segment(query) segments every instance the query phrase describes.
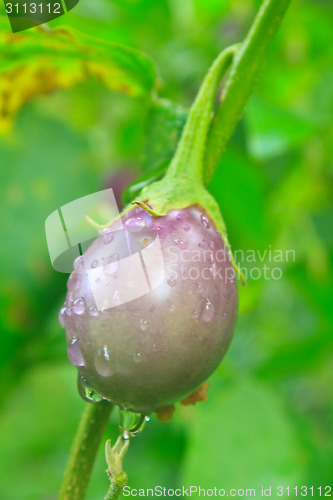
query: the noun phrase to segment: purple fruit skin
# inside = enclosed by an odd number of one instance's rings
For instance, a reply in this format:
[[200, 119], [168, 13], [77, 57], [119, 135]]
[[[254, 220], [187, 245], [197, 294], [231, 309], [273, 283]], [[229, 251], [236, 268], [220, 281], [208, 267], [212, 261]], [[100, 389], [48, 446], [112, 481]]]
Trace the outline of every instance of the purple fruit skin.
[[[62, 314], [62, 322], [65, 326], [70, 361], [77, 366], [80, 375], [104, 398], [113, 402], [126, 409], [149, 415], [154, 409], [171, 404], [187, 396], [203, 383], [216, 368], [222, 359], [231, 341], [237, 317], [237, 286], [233, 273], [230, 255], [212, 221], [197, 206], [179, 210], [174, 210], [162, 217], [152, 217], [140, 208], [129, 211], [122, 219], [125, 228], [127, 219], [140, 218], [146, 221], [146, 226], [134, 233], [129, 233], [132, 252], [142, 248], [142, 243], [159, 236], [165, 264], [165, 277], [162, 283], [145, 295], [126, 303], [100, 311], [93, 309], [96, 305], [85, 270], [101, 264], [101, 252], [105, 255], [106, 248], [109, 255], [119, 254], [119, 260], [128, 256], [128, 247], [122, 238], [115, 236], [113, 240], [105, 246], [102, 237], [98, 237], [89, 248], [69, 279], [66, 301], [67, 312]], [[119, 287], [117, 272], [104, 276], [99, 286], [105, 287], [105, 294], [113, 294]], [[84, 311], [82, 314], [82, 301], [78, 298], [84, 298]]]

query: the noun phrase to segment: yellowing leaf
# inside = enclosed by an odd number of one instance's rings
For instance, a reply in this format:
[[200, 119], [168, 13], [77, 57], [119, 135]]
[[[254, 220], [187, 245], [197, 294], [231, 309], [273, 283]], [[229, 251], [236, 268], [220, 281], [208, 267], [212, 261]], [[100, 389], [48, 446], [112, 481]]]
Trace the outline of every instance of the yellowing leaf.
[[38, 27], [19, 34], [9, 32], [4, 30], [4, 19], [0, 19], [0, 133], [6, 133], [10, 128], [13, 120], [20, 109], [25, 103], [39, 95], [45, 94], [60, 88], [70, 88], [90, 78], [98, 80], [112, 91], [121, 92], [133, 97], [137, 97], [150, 94], [154, 88], [156, 75], [153, 63], [147, 56], [134, 49], [104, 40], [86, 35], [72, 28], [61, 27], [53, 30]]

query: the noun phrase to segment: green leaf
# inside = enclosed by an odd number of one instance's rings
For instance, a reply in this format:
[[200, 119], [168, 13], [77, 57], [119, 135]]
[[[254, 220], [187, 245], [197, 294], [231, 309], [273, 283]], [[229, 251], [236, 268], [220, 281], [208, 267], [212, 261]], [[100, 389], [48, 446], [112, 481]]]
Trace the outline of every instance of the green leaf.
[[131, 202], [141, 191], [145, 187], [163, 177], [175, 152], [178, 143], [187, 117], [188, 112], [181, 106], [166, 99], [160, 99], [153, 102], [148, 114], [147, 120], [146, 141], [143, 150], [143, 157], [141, 166], [142, 174], [139, 178], [134, 180], [124, 191], [122, 198], [125, 205]]
[[[198, 485], [202, 488], [223, 488], [227, 490], [234, 488], [256, 488], [256, 496], [261, 496], [261, 486], [296, 485], [301, 480], [302, 472], [298, 458], [298, 447], [291, 422], [280, 398], [266, 386], [253, 380], [238, 382], [234, 381], [228, 386], [213, 387], [205, 404], [197, 405], [193, 411], [193, 419], [188, 419], [189, 443], [184, 464], [182, 482], [185, 486]], [[191, 496], [199, 498], [199, 494]]]
[[283, 154], [302, 144], [313, 134], [315, 127], [304, 118], [286, 109], [276, 107], [261, 99], [257, 94], [250, 99], [245, 116], [248, 132], [248, 145], [251, 154], [261, 160], [267, 160]]
[[124, 205], [131, 203], [139, 194], [142, 190], [142, 189], [156, 181], [160, 180], [164, 175], [168, 166], [169, 161], [165, 161], [161, 163], [160, 162], [159, 166], [150, 172], [149, 171], [133, 181], [126, 187], [122, 194], [122, 200]]
[[151, 172], [160, 166], [163, 161], [166, 166], [173, 156], [186, 120], [188, 113], [186, 109], [181, 106], [166, 99], [160, 99], [153, 103], [149, 112], [147, 120], [147, 137], [143, 153], [142, 172], [144, 173]]
[[[2, 497], [8, 500], [21, 500], [49, 498], [57, 498], [57, 492], [60, 485], [62, 470], [67, 460], [69, 447], [84, 404], [78, 394], [76, 386], [76, 370], [67, 363], [64, 366], [60, 364], [53, 366], [47, 365], [35, 367], [28, 373], [22, 382], [10, 396], [5, 404], [5, 411], [1, 412], [0, 423], [4, 433], [0, 457], [0, 467], [6, 477], [2, 487]], [[99, 499], [107, 486], [107, 476], [101, 485]], [[20, 470], [21, 481], [17, 482], [13, 479], [16, 470]], [[19, 424], [21, 430], [20, 439], [15, 439], [16, 429]], [[38, 469], [38, 481], [36, 473]]]
[[42, 27], [28, 30], [24, 33], [16, 34], [6, 31], [7, 26], [4, 19], [0, 19], [0, 49], [1, 53], [0, 68], [0, 132], [5, 133], [9, 129], [16, 114], [25, 103], [38, 95], [45, 94], [60, 88], [70, 88], [90, 78], [97, 79], [112, 91], [122, 92], [132, 97], [138, 97], [151, 94], [155, 84], [156, 75], [154, 66], [150, 58], [137, 50], [101, 39], [86, 35], [72, 28], [60, 27], [53, 30], [47, 30]]
[[214, 196], [218, 203], [226, 224], [232, 248], [257, 248], [266, 244], [268, 231], [264, 209], [265, 205], [265, 195], [266, 181], [262, 171], [258, 167], [254, 161], [248, 156], [240, 146], [236, 144], [229, 147], [213, 176], [212, 180], [209, 185], [209, 191]]

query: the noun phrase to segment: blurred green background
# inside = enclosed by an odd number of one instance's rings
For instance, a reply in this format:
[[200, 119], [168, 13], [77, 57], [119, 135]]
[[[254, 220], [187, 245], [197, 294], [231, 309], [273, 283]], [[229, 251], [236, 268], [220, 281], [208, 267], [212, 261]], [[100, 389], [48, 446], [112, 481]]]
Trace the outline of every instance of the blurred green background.
[[[154, 415], [142, 434], [132, 441], [125, 465], [131, 488], [145, 488], [157, 485], [173, 488], [185, 485], [225, 488], [258, 488], [271, 486], [323, 486], [333, 484], [333, 315], [331, 282], [333, 237], [332, 182], [333, 47], [332, 40], [333, 6], [328, 0], [294, 1], [272, 47], [264, 71], [238, 128], [210, 186], [226, 220], [232, 247], [237, 250], [294, 249], [295, 261], [281, 262], [282, 279], [249, 279], [246, 287], [240, 286], [240, 313], [234, 340], [224, 361], [212, 377], [208, 402], [190, 408], [178, 407], [171, 424], [159, 424]], [[0, 450], [1, 500], [55, 500], [73, 436], [84, 404], [76, 391], [76, 370], [67, 361], [65, 336], [56, 317], [63, 301], [67, 276], [54, 272], [49, 261], [44, 231], [44, 220], [56, 208], [79, 197], [103, 189], [114, 171], [127, 168], [137, 174], [155, 152], [148, 92], [133, 98], [123, 93], [113, 93], [96, 78], [89, 78], [75, 86], [63, 84], [53, 92], [35, 92], [32, 83], [14, 120], [8, 120], [4, 111], [5, 83], [8, 74], [6, 36], [10, 26], [4, 16], [1, 20], [0, 91], [2, 98], [2, 134], [0, 140], [1, 267], [0, 274], [1, 342], [0, 356], [1, 376]], [[250, 0], [82, 0], [74, 10], [49, 26], [70, 25], [83, 32], [142, 50], [153, 59], [158, 69], [158, 94], [188, 108], [211, 62], [223, 47], [243, 39], [261, 2]], [[102, 444], [86, 499], [101, 500], [108, 487]], [[118, 418], [115, 411], [105, 437], [116, 437]], [[10, 90], [19, 102], [23, 92], [19, 84]], [[10, 62], [15, 67], [21, 48], [12, 43], [17, 55]], [[25, 72], [19, 65], [14, 87]], [[178, 127], [185, 112], [178, 110]], [[63, 70], [63, 76], [71, 71], [69, 64]]]

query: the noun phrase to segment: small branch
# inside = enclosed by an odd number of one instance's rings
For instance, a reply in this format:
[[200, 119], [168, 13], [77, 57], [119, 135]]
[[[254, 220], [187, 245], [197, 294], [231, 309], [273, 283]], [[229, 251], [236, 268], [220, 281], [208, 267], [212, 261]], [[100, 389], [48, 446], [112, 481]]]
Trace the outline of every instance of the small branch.
[[207, 141], [205, 155], [206, 174], [205, 183], [209, 182], [226, 148], [228, 142], [233, 133], [237, 123], [241, 117], [258, 78], [272, 41], [282, 21], [291, 0], [264, 0], [247, 36], [235, 57], [219, 104], [212, 122]]
[[99, 403], [92, 404], [87, 403], [84, 409], [72, 446], [69, 459], [65, 470], [63, 482], [59, 496], [59, 500], [83, 500], [86, 492], [97, 452], [101, 438], [108, 423], [110, 414], [113, 406], [110, 402], [104, 400]]
[[122, 433], [118, 438], [114, 446], [111, 446], [111, 442], [109, 439], [106, 443], [105, 450], [106, 459], [108, 466], [107, 472], [109, 476], [110, 480], [110, 487], [106, 496], [105, 495], [105, 500], [114, 500], [120, 497], [122, 493], [123, 489], [127, 482], [128, 478], [127, 474], [122, 470], [122, 462], [125, 455], [128, 449], [130, 440], [129, 437], [125, 439]]

